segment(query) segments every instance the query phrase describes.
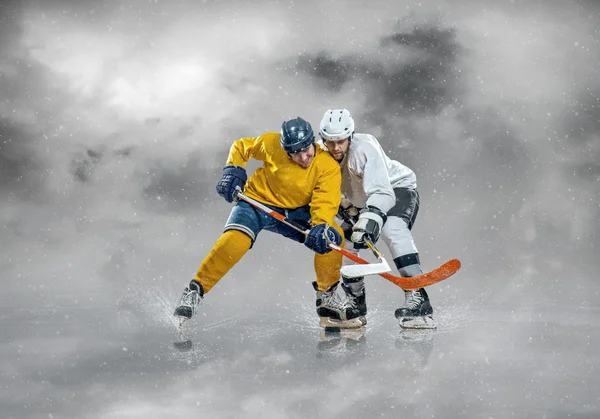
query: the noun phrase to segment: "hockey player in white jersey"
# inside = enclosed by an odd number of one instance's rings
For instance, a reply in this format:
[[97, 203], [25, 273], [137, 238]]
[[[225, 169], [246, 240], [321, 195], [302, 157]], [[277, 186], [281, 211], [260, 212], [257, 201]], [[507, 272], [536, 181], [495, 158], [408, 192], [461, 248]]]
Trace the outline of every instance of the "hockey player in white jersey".
[[[375, 137], [369, 134], [355, 133], [355, 123], [348, 109], [331, 109], [326, 111], [320, 124], [320, 136], [332, 156], [340, 163], [342, 171], [342, 204], [338, 215], [344, 220], [342, 226], [346, 240], [346, 247], [356, 252], [360, 249], [366, 248], [365, 237], [374, 243], [381, 237], [388, 247], [398, 270], [403, 277], [412, 277], [422, 274], [418, 252], [411, 233], [419, 208], [419, 195], [417, 190], [416, 175], [411, 169], [388, 157]], [[405, 291], [405, 304], [394, 312], [402, 328], [435, 328], [432, 307], [425, 289]], [[353, 305], [359, 309], [362, 323], [366, 323], [367, 310], [364, 278], [343, 278], [342, 287]]]

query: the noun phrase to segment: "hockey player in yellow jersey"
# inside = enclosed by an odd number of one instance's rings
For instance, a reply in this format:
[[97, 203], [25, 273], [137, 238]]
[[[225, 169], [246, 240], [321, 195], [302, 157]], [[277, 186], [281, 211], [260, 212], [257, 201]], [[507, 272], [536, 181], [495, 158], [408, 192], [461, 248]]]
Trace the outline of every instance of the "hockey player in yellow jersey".
[[[341, 229], [334, 221], [341, 199], [341, 173], [339, 165], [328, 152], [316, 144], [313, 129], [307, 121], [299, 117], [283, 122], [280, 132], [269, 132], [254, 138], [242, 138], [233, 143], [221, 178], [216, 187], [218, 193], [228, 202], [234, 202], [237, 190], [243, 189], [245, 195], [265, 205], [304, 226], [310, 233], [306, 236], [241, 200], [234, 206], [225, 225], [223, 233], [201, 264], [194, 278], [185, 290], [179, 304], [174, 313], [182, 321], [192, 317], [199, 302], [251, 248], [259, 233], [263, 230], [274, 232], [301, 243], [315, 252], [314, 256], [316, 304], [321, 326], [333, 326], [351, 328], [362, 326], [357, 309], [346, 306], [336, 293], [342, 262], [342, 255], [328, 248], [328, 240], [339, 245], [343, 242]], [[250, 159], [262, 161], [262, 165], [248, 178], [244, 167]]]

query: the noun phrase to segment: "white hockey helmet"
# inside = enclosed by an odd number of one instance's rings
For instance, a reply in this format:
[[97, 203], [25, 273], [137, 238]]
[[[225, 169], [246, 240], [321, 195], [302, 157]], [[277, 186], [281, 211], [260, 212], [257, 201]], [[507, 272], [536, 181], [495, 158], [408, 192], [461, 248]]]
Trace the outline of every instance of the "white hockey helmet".
[[323, 141], [340, 141], [348, 139], [351, 139], [355, 131], [355, 126], [354, 121], [350, 113], [347, 109], [330, 109], [325, 112], [320, 124], [319, 134]]

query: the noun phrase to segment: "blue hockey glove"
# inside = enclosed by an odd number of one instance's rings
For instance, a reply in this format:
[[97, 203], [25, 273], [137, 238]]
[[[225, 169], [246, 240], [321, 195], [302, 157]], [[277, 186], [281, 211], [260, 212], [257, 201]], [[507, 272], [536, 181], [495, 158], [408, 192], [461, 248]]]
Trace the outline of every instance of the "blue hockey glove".
[[357, 222], [354, 225], [352, 230], [351, 241], [355, 243], [355, 248], [359, 249], [368, 247], [366, 245], [365, 239], [369, 239], [372, 243], [376, 243], [379, 238], [382, 229], [387, 219], [387, 215], [374, 206], [369, 206], [362, 210]]
[[329, 225], [325, 224], [319, 224], [312, 227], [305, 240], [304, 245], [315, 252], [321, 254], [329, 253], [332, 250], [328, 247], [328, 243], [334, 243], [337, 245], [341, 245], [342, 241], [342, 236], [333, 228], [327, 226]]
[[233, 202], [237, 187], [239, 187], [242, 191], [247, 180], [247, 175], [246, 171], [243, 167], [231, 165], [224, 167], [222, 177], [216, 185], [216, 191], [221, 196], [229, 203]]

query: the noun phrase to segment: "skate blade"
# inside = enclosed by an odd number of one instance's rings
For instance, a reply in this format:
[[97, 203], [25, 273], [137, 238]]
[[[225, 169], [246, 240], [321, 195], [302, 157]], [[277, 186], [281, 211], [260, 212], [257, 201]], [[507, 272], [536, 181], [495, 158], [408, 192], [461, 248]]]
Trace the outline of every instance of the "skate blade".
[[404, 329], [436, 329], [437, 327], [436, 323], [431, 316], [423, 316], [421, 317], [402, 317], [398, 319], [400, 327]]
[[343, 321], [329, 318], [325, 317], [320, 317], [320, 326], [324, 328], [332, 328], [349, 329], [353, 329], [362, 327], [363, 325], [362, 321], [358, 318]]

